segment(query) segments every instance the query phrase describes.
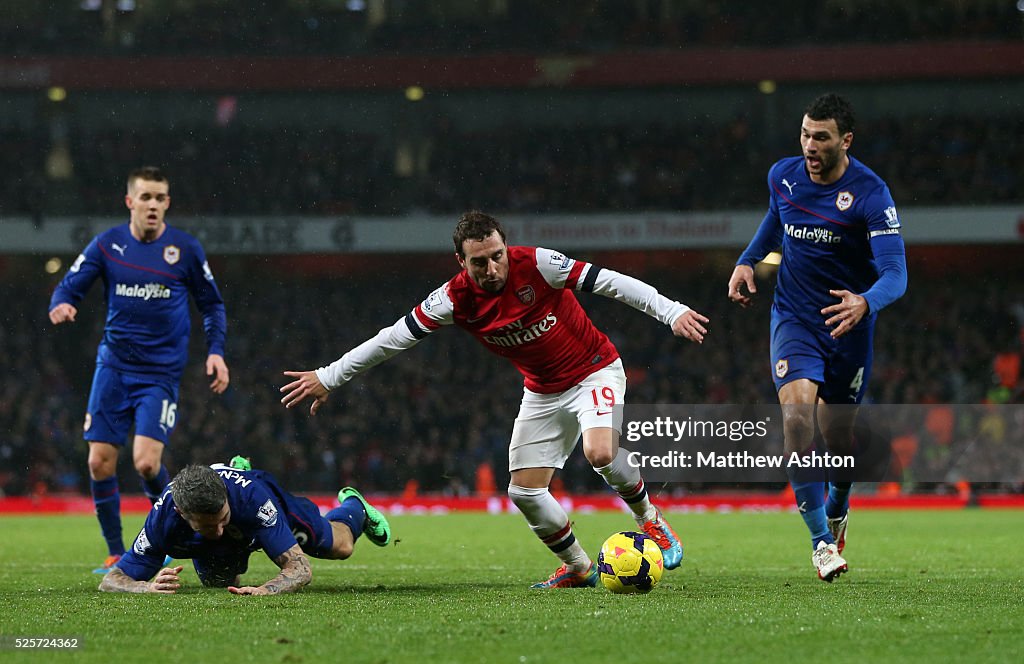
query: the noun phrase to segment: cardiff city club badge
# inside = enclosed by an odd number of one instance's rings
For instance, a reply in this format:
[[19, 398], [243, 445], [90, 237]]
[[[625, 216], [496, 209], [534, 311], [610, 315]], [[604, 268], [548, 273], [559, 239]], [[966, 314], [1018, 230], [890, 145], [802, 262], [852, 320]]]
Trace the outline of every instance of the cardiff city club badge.
[[845, 211], [850, 208], [854, 200], [854, 196], [851, 192], [843, 191], [838, 194], [835, 203], [836, 207], [841, 211]]
[[535, 300], [535, 292], [532, 286], [528, 285], [518, 289], [515, 294], [522, 303], [526, 305], [532, 305]]
[[777, 377], [781, 379], [785, 377], [788, 372], [788, 359], [780, 359], [775, 366], [775, 372]]
[[173, 245], [169, 245], [164, 248], [163, 257], [166, 263], [173, 265], [177, 263], [180, 259], [180, 249]]

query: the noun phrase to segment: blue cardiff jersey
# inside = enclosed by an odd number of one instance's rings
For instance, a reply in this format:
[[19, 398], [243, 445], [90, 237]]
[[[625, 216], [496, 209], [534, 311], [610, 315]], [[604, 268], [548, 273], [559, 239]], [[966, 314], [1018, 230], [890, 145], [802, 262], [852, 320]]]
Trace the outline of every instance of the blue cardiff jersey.
[[77, 258], [52, 295], [50, 309], [61, 303], [69, 303], [77, 307], [97, 277], [103, 280], [108, 308], [105, 330], [98, 351], [97, 362], [120, 370], [179, 379], [187, 361], [189, 335], [191, 326], [188, 297], [191, 292], [202, 315], [209, 353], [223, 355], [226, 329], [224, 304], [199, 241], [185, 232], [167, 225], [161, 237], [152, 242], [141, 242], [132, 236], [128, 223], [99, 234]]
[[847, 290], [867, 297], [871, 311], [859, 325], [871, 325], [886, 298], [865, 294], [879, 279], [877, 260], [885, 255], [898, 256], [901, 263], [904, 251], [896, 208], [886, 183], [865, 165], [851, 156], [849, 166], [840, 180], [828, 186], [814, 183], [806, 172], [804, 158], [799, 156], [780, 160], [769, 170], [768, 179], [770, 194], [769, 210], [755, 238], [738, 263], [752, 265], [781, 244], [783, 257], [775, 293], [775, 306], [781, 314], [793, 316], [816, 328], [826, 329], [821, 309], [839, 302], [828, 290]]
[[213, 464], [212, 468], [218, 472], [227, 487], [227, 498], [230, 511], [230, 520], [220, 540], [207, 540], [192, 529], [175, 510], [171, 484], [166, 488], [160, 498], [154, 505], [133, 545], [116, 565], [134, 580], [149, 580], [162, 566], [166, 555], [179, 559], [232, 557], [262, 549], [272, 560], [297, 544], [286, 516], [283, 492], [272, 475], [260, 470], [243, 471], [221, 464]]

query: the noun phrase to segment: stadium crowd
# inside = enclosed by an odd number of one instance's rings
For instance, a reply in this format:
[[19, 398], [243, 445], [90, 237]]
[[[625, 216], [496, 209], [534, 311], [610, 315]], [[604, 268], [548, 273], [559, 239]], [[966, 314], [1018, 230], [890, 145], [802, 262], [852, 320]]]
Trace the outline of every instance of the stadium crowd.
[[507, 2], [377, 2], [358, 0], [293, 0], [289, 2], [238, 0], [151, 0], [145, 3], [128, 0], [67, 0], [45, 3], [15, 3], [9, 0], [0, 4], [7, 18], [0, 22], [0, 54], [328, 54], [532, 52], [604, 52], [613, 50], [745, 45], [770, 46], [817, 44], [817, 36], [826, 34], [847, 43], [961, 39], [1008, 40], [1021, 38], [1021, 15], [1013, 2], [998, 0], [911, 0], [896, 3], [877, 0], [832, 0], [810, 4], [793, 0], [776, 0], [770, 10], [785, 21], [765, 20], [763, 5], [742, 0], [636, 0], [632, 2], [593, 0], [583, 3], [554, 3], [537, 0], [511, 0]]
[[[0, 214], [44, 216], [70, 213], [108, 216], [113, 210], [109, 193], [120, 188], [124, 162], [159, 162], [174, 179], [174, 214], [365, 214], [398, 214], [421, 210], [443, 213], [475, 207], [500, 212], [558, 212], [721, 209], [765, 206], [767, 168], [781, 155], [797, 152], [796, 134], [768, 138], [742, 116], [719, 124], [688, 126], [636, 126], [557, 128], [506, 127], [484, 132], [460, 132], [441, 120], [413, 146], [416, 167], [404, 174], [396, 169], [396, 146], [387, 139], [342, 130], [256, 127], [248, 126], [92, 130], [72, 128], [60, 154], [67, 156], [62, 174], [54, 176], [52, 158], [58, 149], [44, 132], [0, 131], [0, 168], [9, 175], [0, 182]], [[1021, 201], [1024, 162], [1015, 156], [1024, 150], [1024, 118], [910, 117], [861, 122], [852, 153], [876, 169], [901, 205], [990, 204]]]
[[[472, 343], [457, 329], [443, 331], [335, 393], [314, 419], [304, 407], [288, 412], [279, 404], [283, 370], [322, 366], [404, 314], [451, 273], [421, 269], [401, 274], [386, 266], [373, 275], [300, 276], [251, 258], [214, 261], [228, 313], [228, 360], [234, 368], [230, 390], [221, 398], [209, 396], [200, 358], [205, 357], [201, 333], [193, 333], [192, 360], [182, 381], [178, 425], [165, 456], [173, 472], [191, 462], [210, 463], [242, 452], [296, 490], [329, 492], [352, 482], [367, 491], [467, 493], [502, 489], [507, 482], [507, 444], [523, 383], [513, 368]], [[55, 282], [10, 269], [0, 285], [4, 307], [0, 329], [0, 493], [87, 492], [86, 445], [81, 439], [82, 421], [105, 309], [97, 287], [85, 300], [76, 325], [51, 328], [46, 319], [46, 303]], [[868, 398], [875, 403], [972, 403], [1021, 401], [1020, 362], [1024, 283], [1015, 275], [914, 279], [906, 296], [885, 312], [877, 331], [875, 367]], [[656, 322], [597, 296], [580, 296], [584, 306], [621, 351], [629, 378], [627, 403], [775, 403], [768, 364], [768, 301], [763, 296], [751, 312], [732, 307], [725, 297], [728, 270], [681, 253], [678, 269], [655, 268], [635, 272], [669, 296], [693, 304], [711, 318], [711, 333], [702, 347], [684, 344]], [[560, 478], [566, 490], [601, 491], [604, 484], [577, 452]], [[1024, 452], [1023, 428], [1005, 422], [987, 432], [1000, 431], [1009, 448]], [[946, 447], [974, 434], [948, 426]], [[122, 489], [131, 493], [137, 480], [125, 474]]]

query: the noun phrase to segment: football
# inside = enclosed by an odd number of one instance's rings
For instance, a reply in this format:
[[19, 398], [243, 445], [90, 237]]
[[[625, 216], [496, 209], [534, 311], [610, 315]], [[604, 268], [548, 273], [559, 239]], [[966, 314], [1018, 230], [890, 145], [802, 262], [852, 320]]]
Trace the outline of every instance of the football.
[[663, 572], [663, 559], [661, 550], [653, 539], [645, 534], [627, 531], [617, 533], [608, 538], [603, 545], [598, 560], [598, 571], [602, 584], [610, 591], [617, 594], [648, 593], [659, 581]]

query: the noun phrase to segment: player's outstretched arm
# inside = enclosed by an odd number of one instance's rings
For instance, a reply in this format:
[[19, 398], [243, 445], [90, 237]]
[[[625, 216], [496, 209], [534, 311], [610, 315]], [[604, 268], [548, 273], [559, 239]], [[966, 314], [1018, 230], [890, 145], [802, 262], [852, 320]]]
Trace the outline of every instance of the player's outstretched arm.
[[223, 356], [218, 354], [209, 354], [206, 363], [206, 376], [213, 376], [213, 380], [210, 385], [210, 389], [217, 394], [222, 394], [227, 388], [230, 382], [229, 371]]
[[310, 396], [313, 400], [310, 410], [310, 415], [315, 415], [322, 404], [327, 401], [329, 394], [327, 388], [322, 384], [314, 371], [284, 371], [284, 375], [296, 379], [280, 388], [280, 392], [284, 395], [280, 402], [288, 409], [299, 404]]
[[[285, 371], [284, 375], [296, 379], [279, 389], [285, 395], [281, 401], [288, 409], [311, 397], [314, 401], [309, 412], [314, 416], [326, 399], [330, 391], [346, 383], [365, 371], [416, 345], [429, 331], [424, 331], [417, 325], [419, 336], [411, 330], [409, 320], [414, 315], [410, 313], [391, 326], [381, 329], [377, 334], [346, 353], [336, 361], [315, 371]], [[450, 324], [450, 315], [448, 320], [438, 324]]]
[[299, 546], [296, 544], [273, 560], [281, 569], [280, 574], [262, 585], [257, 587], [248, 586], [244, 587], [229, 586], [228, 590], [233, 594], [242, 595], [268, 595], [292, 592], [296, 592], [309, 583], [312, 577], [310, 562]]
[[179, 574], [184, 570], [182, 566], [162, 568], [151, 581], [132, 579], [119, 568], [113, 567], [104, 577], [98, 589], [107, 592], [174, 594], [181, 586]]
[[708, 323], [709, 319], [696, 311], [689, 309], [677, 317], [673, 322], [671, 328], [675, 336], [681, 337], [701, 345], [708, 330], [703, 326]]
[[49, 318], [52, 324], [57, 325], [67, 322], [74, 322], [77, 314], [77, 308], [68, 303], [60, 303], [53, 307], [49, 312]]
[[[750, 265], [742, 264], [738, 264], [735, 268], [728, 282], [728, 296], [731, 301], [739, 304], [744, 307], [750, 306], [753, 301], [751, 296], [757, 292], [753, 269]], [[742, 287], [745, 286], [748, 294], [743, 293]]]
[[[652, 286], [641, 280], [612, 270], [590, 265], [586, 268], [583, 284], [590, 283], [592, 292], [624, 303], [658, 320], [671, 328], [675, 335], [701, 344], [707, 331], [702, 325], [709, 322], [708, 318], [692, 310], [684, 304], [670, 300], [661, 294]], [[584, 284], [583, 289], [588, 289]]]

